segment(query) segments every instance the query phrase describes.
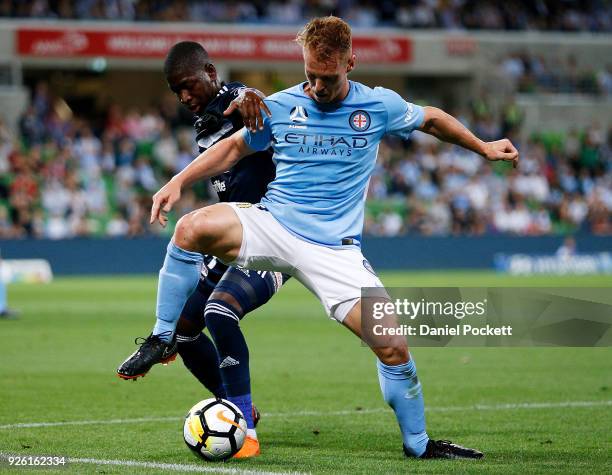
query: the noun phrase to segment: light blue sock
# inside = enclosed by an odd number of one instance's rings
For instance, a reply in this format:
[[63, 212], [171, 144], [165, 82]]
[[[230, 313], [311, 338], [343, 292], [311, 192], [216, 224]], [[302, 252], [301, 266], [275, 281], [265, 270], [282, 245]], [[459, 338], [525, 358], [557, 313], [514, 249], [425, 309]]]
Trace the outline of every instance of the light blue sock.
[[418, 457], [424, 453], [429, 439], [425, 427], [424, 402], [420, 383], [416, 374], [416, 368], [412, 359], [406, 363], [395, 366], [388, 366], [379, 361], [377, 363], [380, 387], [385, 400], [394, 411], [401, 430], [403, 442], [409, 452]]
[[0, 312], [2, 312], [6, 310], [7, 304], [7, 299], [6, 288], [5, 284], [2, 279], [1, 274], [0, 276]]
[[186, 301], [196, 288], [199, 280], [203, 258], [201, 254], [181, 249], [171, 241], [168, 245], [164, 263], [159, 273], [156, 314], [157, 320], [152, 333], [167, 342], [171, 340], [176, 329], [176, 325]]

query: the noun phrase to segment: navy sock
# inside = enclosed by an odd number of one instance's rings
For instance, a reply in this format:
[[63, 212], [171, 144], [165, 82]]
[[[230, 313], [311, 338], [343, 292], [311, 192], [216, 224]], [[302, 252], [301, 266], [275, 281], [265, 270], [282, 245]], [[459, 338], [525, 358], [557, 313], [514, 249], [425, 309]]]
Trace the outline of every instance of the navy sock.
[[[247, 429], [251, 431], [255, 429], [254, 423], [252, 415], [252, 402], [251, 393], [238, 396], [227, 396], [226, 398], [240, 409], [244, 416], [247, 423]], [[251, 435], [248, 432], [247, 435]]]
[[240, 314], [232, 306], [221, 300], [212, 299], [207, 302], [205, 311], [206, 325], [213, 338], [218, 351], [220, 372], [227, 399], [237, 405], [243, 413], [249, 429], [253, 429], [252, 407], [249, 366], [249, 353], [247, 345], [239, 325]]
[[177, 246], [171, 241], [168, 245], [164, 263], [159, 273], [156, 316], [157, 320], [152, 333], [167, 342], [171, 341], [173, 335], [182, 310], [186, 302], [197, 286], [204, 257], [198, 253], [184, 250]]
[[187, 368], [215, 397], [226, 398], [226, 396], [219, 369], [219, 362], [217, 352], [215, 347], [211, 340], [203, 333], [193, 337], [188, 337], [177, 335], [178, 352]]

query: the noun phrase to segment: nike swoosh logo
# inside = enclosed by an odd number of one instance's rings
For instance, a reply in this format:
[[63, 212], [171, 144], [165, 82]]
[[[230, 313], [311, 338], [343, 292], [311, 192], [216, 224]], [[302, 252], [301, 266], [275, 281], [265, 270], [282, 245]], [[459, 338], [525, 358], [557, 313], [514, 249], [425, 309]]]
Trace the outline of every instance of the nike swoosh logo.
[[239, 424], [238, 424], [234, 421], [225, 417], [223, 413], [224, 413], [224, 410], [221, 410], [217, 412], [217, 418], [222, 421], [230, 424], [236, 427], [240, 430], [244, 432], [245, 432], [240, 426]]

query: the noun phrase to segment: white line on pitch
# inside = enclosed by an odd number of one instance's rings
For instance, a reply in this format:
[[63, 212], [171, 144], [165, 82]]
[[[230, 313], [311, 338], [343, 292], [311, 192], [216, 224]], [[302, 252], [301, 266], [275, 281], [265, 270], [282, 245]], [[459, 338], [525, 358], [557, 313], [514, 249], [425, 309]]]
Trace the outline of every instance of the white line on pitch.
[[[571, 407], [592, 407], [612, 405], [612, 400], [604, 400], [600, 401], [578, 401], [513, 403], [489, 405], [483, 404], [478, 404], [467, 406], [426, 407], [426, 412], [451, 412], [475, 410], [480, 411], [529, 409], [541, 409]], [[0, 425], [0, 430], [19, 428], [24, 428], [89, 425], [123, 424], [155, 422], [180, 422], [181, 418], [174, 416], [150, 417], [124, 419], [95, 420], [19, 423]], [[334, 411], [301, 411], [278, 413], [263, 413], [264, 418], [284, 418], [310, 416], [333, 416], [367, 414], [386, 412], [391, 412], [390, 408], [357, 409]]]
[[[307, 475], [300, 472], [274, 472], [233, 468], [215, 467], [208, 467], [200, 465], [190, 464], [168, 463], [145, 462], [129, 460], [115, 460], [84, 458], [78, 458], [66, 457], [68, 464], [82, 464], [107, 465], [153, 469], [158, 469], [166, 471], [196, 472], [205, 473], [214, 473], [242, 475]], [[10, 454], [0, 453], [0, 459], [7, 459], [14, 454]]]
[[108, 424], [123, 424], [147, 422], [161, 422], [180, 421], [180, 418], [173, 416], [167, 416], [163, 417], [150, 417], [142, 418], [120, 419], [98, 420], [85, 420], [69, 421], [47, 422], [22, 423], [10, 424], [0, 426], [0, 429], [24, 428], [45, 427], [63, 426], [76, 425], [74, 426], [83, 425], [88, 425], [99, 424], [103, 425]]

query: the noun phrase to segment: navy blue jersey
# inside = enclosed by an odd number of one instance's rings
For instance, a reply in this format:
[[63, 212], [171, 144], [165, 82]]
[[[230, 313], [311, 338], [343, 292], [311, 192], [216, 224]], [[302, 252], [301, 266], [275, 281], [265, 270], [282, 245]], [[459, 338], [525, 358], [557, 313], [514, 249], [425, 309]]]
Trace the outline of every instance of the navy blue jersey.
[[[221, 202], [241, 202], [258, 203], [266, 192], [268, 185], [275, 177], [275, 168], [270, 150], [264, 150], [245, 157], [241, 160], [231, 169], [220, 175], [210, 178]], [[224, 117], [223, 113], [234, 99], [238, 96], [240, 89], [245, 87], [242, 83], [234, 82], [223, 85], [218, 94], [209, 104], [202, 115], [198, 116], [194, 125], [197, 133], [197, 144], [201, 153], [219, 141], [242, 129], [244, 125], [240, 114], [237, 110], [228, 117]]]

